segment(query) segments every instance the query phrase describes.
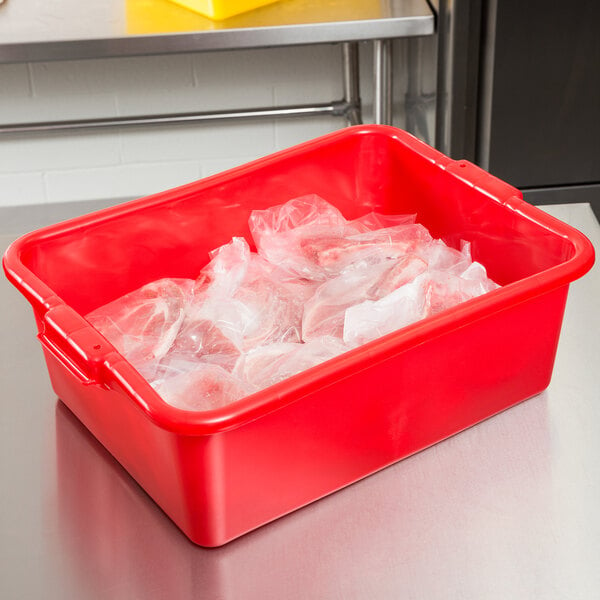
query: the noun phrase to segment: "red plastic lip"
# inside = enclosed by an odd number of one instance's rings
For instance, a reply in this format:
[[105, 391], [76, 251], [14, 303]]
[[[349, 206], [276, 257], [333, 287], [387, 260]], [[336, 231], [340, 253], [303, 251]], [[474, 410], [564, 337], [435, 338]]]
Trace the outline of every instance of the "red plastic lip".
[[8, 278], [27, 298], [37, 311], [44, 312], [53, 306], [66, 305], [55, 293], [22, 263], [21, 254], [28, 246], [78, 228], [82, 228], [138, 210], [143, 207], [179, 199], [281, 159], [303, 154], [308, 150], [334, 143], [342, 137], [379, 134], [397, 140], [448, 173], [481, 190], [493, 201], [545, 228], [549, 232], [568, 240], [573, 245], [574, 255], [569, 260], [537, 274], [513, 283], [376, 340], [220, 409], [201, 412], [184, 411], [166, 404], [153, 389], [126, 360], [113, 360], [119, 354], [107, 343], [103, 380], [99, 384], [124, 390], [152, 422], [164, 429], [184, 435], [209, 435], [238, 427], [367, 368], [365, 362], [371, 366], [436, 337], [497, 312], [570, 283], [585, 274], [594, 264], [594, 250], [590, 241], [578, 231], [523, 201], [519, 191], [466, 161], [454, 161], [407, 133], [389, 126], [361, 125], [347, 128], [193, 183], [159, 194], [147, 197], [47, 227], [21, 237], [10, 245], [3, 258], [3, 266]]

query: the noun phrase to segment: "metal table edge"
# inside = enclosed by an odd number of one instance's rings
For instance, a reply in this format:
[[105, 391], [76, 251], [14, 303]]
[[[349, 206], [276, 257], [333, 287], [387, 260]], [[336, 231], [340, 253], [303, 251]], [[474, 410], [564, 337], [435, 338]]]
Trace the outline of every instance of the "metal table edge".
[[108, 39], [79, 39], [0, 44], [0, 64], [7, 63], [104, 58], [126, 56], [231, 50], [289, 46], [423, 36], [435, 34], [435, 14], [425, 15], [374, 20], [363, 20], [328, 23], [315, 23], [191, 32], [126, 36]]

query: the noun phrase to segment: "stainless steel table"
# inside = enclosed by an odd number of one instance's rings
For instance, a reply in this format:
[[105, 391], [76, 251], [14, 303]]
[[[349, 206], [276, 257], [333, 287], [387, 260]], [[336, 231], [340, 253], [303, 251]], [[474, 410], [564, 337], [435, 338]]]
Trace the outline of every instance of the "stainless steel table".
[[[528, 598], [589, 600], [600, 596], [600, 392], [598, 387], [600, 266], [596, 265], [590, 273], [571, 287], [552, 383], [546, 392], [425, 451], [220, 548], [212, 551], [193, 546], [52, 393], [35, 333], [35, 325], [24, 299], [2, 278], [0, 282], [0, 377], [2, 393], [0, 440], [0, 598], [89, 599], [207, 598], [212, 599], [408, 599], [449, 600]], [[0, 249], [24, 229], [91, 208], [89, 204], [49, 208], [45, 214], [32, 215], [32, 208], [0, 210], [0, 220], [6, 233], [0, 237]], [[547, 211], [583, 230], [600, 252], [600, 227], [587, 204], [545, 207]]]
[[357, 41], [368, 40], [374, 43], [374, 120], [378, 123], [391, 123], [392, 86], [391, 39], [428, 35], [434, 33], [434, 15], [426, 0], [388, 0], [377, 2], [370, 0], [286, 0], [219, 22], [212, 21], [164, 0], [109, 0], [93, 3], [76, 0], [7, 0], [0, 8], [0, 63], [75, 59], [239, 49], [325, 43], [342, 43], [342, 67], [344, 98], [330, 103], [304, 106], [243, 108], [235, 111], [218, 111], [105, 119], [0, 125], [0, 133], [16, 133], [90, 127], [141, 125], [170, 122], [191, 122], [220, 119], [312, 115], [324, 114], [343, 116], [351, 123], [360, 122], [360, 104]]

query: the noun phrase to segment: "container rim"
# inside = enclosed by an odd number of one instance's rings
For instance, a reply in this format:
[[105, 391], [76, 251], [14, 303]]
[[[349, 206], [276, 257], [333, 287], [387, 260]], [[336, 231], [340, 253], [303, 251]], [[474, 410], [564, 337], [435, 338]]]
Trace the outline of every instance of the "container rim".
[[567, 284], [584, 275], [594, 264], [594, 250], [592, 244], [582, 233], [524, 201], [519, 191], [467, 161], [454, 161], [410, 134], [394, 127], [381, 125], [358, 125], [340, 130], [186, 185], [111, 207], [46, 227], [21, 236], [8, 247], [2, 261], [6, 276], [28, 300], [38, 314], [44, 315], [57, 306], [72, 314], [74, 325], [65, 323], [61, 331], [71, 343], [73, 337], [97, 340], [100, 334], [60, 298], [23, 263], [21, 257], [28, 247], [64, 234], [122, 216], [141, 209], [176, 200], [183, 200], [191, 195], [285, 158], [301, 155], [314, 148], [322, 147], [352, 136], [376, 135], [396, 140], [449, 174], [480, 190], [494, 202], [571, 243], [574, 255], [562, 263], [473, 299], [384, 336], [219, 409], [207, 411], [189, 411], [176, 408], [164, 402], [146, 380], [106, 340], [100, 353], [91, 352], [89, 348], [76, 348], [86, 356], [93, 355], [95, 367], [94, 374], [87, 383], [124, 392], [149, 419], [163, 429], [186, 435], [209, 435], [238, 427], [299, 400], [303, 397], [403, 352], [428, 340]]

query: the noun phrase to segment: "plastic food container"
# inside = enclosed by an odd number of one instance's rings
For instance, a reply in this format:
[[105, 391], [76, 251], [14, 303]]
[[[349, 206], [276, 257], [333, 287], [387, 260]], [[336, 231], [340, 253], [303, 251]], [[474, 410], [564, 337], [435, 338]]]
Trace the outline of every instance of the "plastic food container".
[[[403, 131], [382, 125], [348, 128], [188, 185], [55, 225], [24, 236], [10, 246], [3, 260], [6, 274], [32, 305], [51, 381], [58, 396], [193, 541], [204, 546], [218, 546], [439, 441], [544, 390], [550, 381], [569, 283], [584, 274], [594, 262], [592, 245], [582, 234], [522, 201], [520, 192], [467, 162], [451, 160]], [[490, 276], [503, 287], [365, 345], [219, 410], [191, 413], [167, 405], [123, 357], [81, 316], [152, 280], [164, 277], [194, 277], [208, 259], [207, 252], [238, 235], [249, 237], [248, 213], [313, 192], [337, 206], [350, 219], [373, 210], [386, 213], [413, 213], [436, 236], [457, 247], [460, 239], [471, 241], [473, 258], [486, 266]]]
[[171, 0], [171, 1], [215, 20], [223, 20], [241, 13], [249, 11], [265, 5], [273, 3], [279, 0]]

